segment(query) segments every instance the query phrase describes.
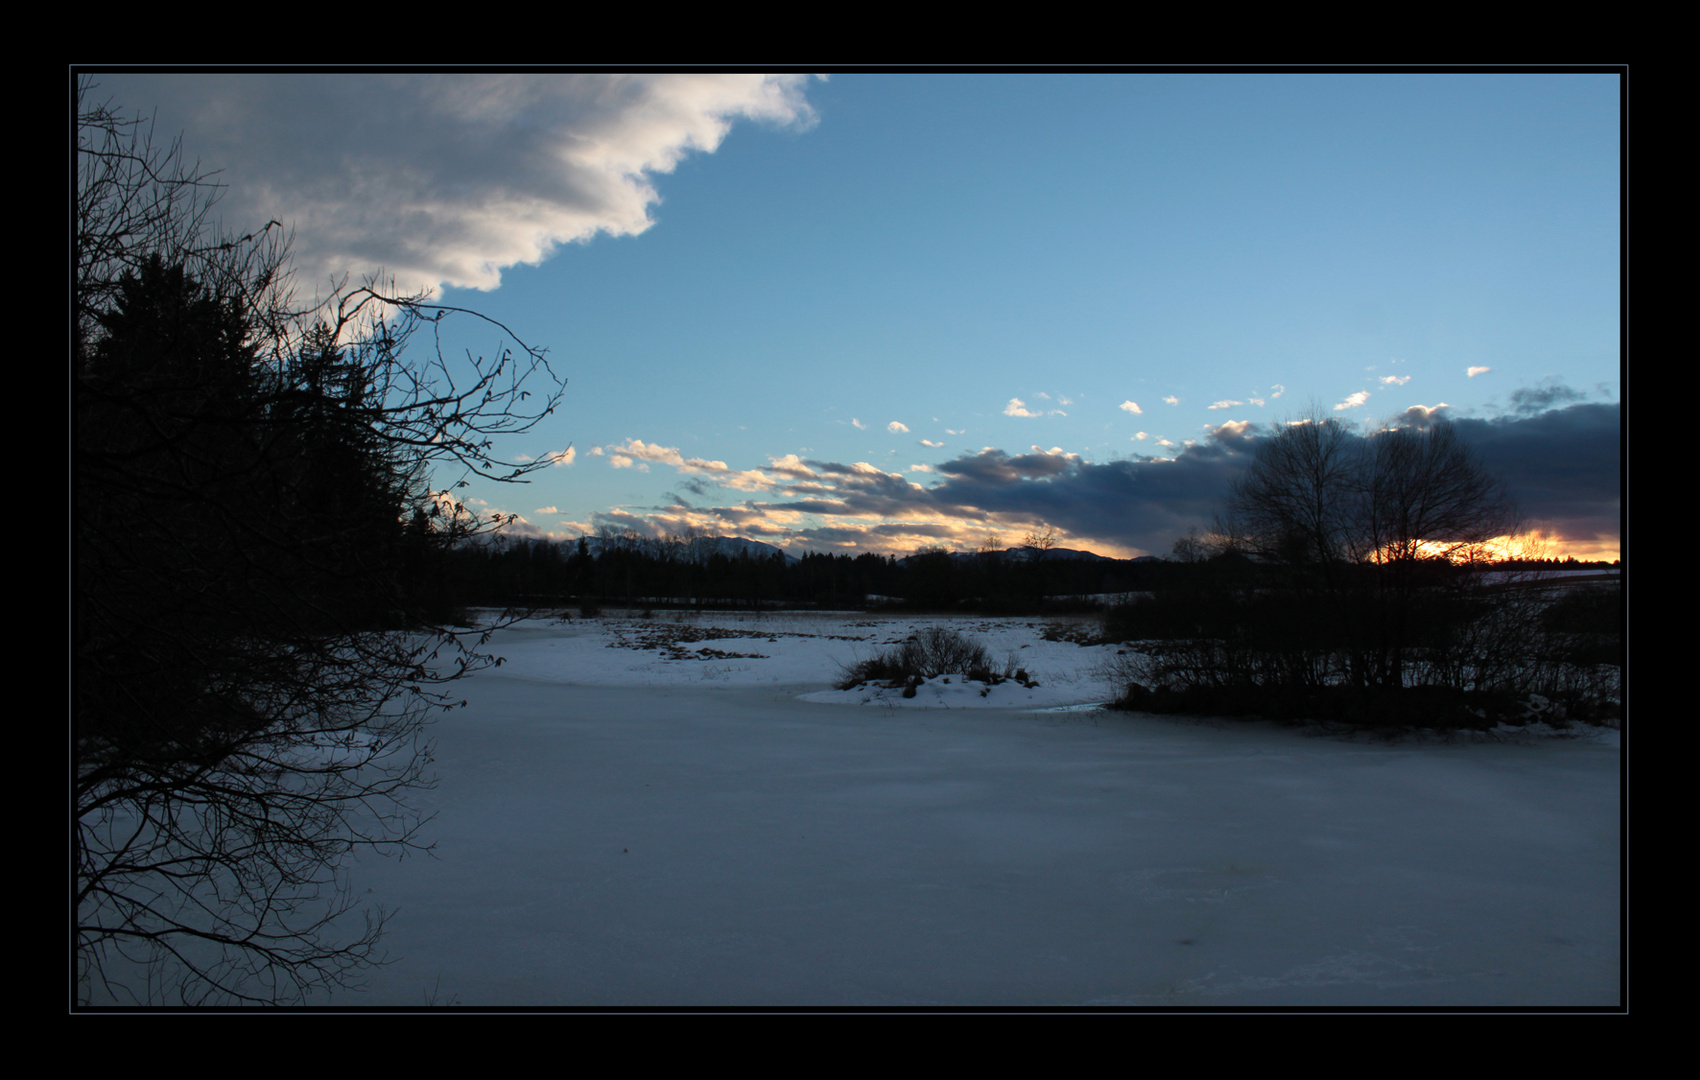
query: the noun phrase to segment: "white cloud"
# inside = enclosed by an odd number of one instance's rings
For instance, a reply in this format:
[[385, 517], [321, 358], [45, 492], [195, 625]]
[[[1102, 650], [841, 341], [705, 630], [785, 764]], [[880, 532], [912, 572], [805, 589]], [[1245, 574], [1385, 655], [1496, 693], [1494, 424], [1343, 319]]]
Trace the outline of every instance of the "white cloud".
[[1173, 406], [1178, 405], [1179, 399], [1177, 396], [1172, 395], [1162, 398], [1164, 403]]
[[1492, 368], [1485, 366], [1472, 366], [1467, 369], [1467, 377], [1472, 378], [1478, 375], [1490, 372]]
[[770, 467], [774, 472], [788, 476], [800, 478], [812, 478], [818, 474], [795, 454], [787, 454], [782, 457], [769, 457]]
[[915, 472], [930, 473], [934, 471], [932, 466], [924, 464], [916, 464], [910, 466], [910, 471]]
[[1117, 407], [1124, 411], [1126, 411], [1132, 414], [1142, 414], [1143, 411], [1139, 405], [1131, 400], [1126, 400]]
[[1136, 441], [1142, 441], [1146, 440], [1150, 437], [1148, 433], [1143, 431], [1139, 431], [1131, 438]]
[[559, 513], [557, 507], [553, 506], [537, 508], [532, 512], [539, 515], [555, 515]]
[[615, 469], [626, 468], [635, 468], [642, 472], [649, 472], [648, 464], [637, 463], [629, 456], [616, 453], [610, 456], [610, 466]]
[[887, 428], [890, 433], [907, 433], [910, 429], [905, 425], [897, 421], [888, 422]]
[[594, 446], [590, 451], [593, 456], [604, 456], [604, 449], [599, 446]]
[[641, 440], [633, 439], [622, 446], [610, 448], [619, 456], [625, 457], [628, 461], [637, 460], [670, 465], [685, 473], [716, 473], [725, 474], [731, 471], [726, 462], [696, 458], [685, 458], [677, 448], [645, 443]]
[[859, 419], [853, 418], [852, 417], [851, 422], [854, 427], [859, 430], [866, 430], [866, 425], [862, 423]]
[[354, 280], [382, 268], [403, 292], [446, 285], [495, 289], [506, 266], [539, 263], [563, 243], [642, 233], [654, 223], [650, 209], [660, 199], [653, 182], [692, 153], [713, 153], [739, 119], [807, 128], [816, 116], [804, 97], [809, 76], [744, 74], [590, 74], [198, 73], [101, 75], [98, 94], [122, 109], [156, 111], [162, 131], [183, 131], [188, 157], [205, 162], [228, 187], [218, 210], [224, 221], [242, 229], [275, 218], [293, 231], [298, 280], [314, 285], [348, 273]]
[[1410, 381], [1411, 376], [1400, 376], [1388, 375], [1380, 378], [1380, 382], [1384, 385], [1404, 385]]
[[945, 429], [945, 432], [954, 436], [957, 435], [961, 435], [965, 433], [965, 429], [958, 430], [952, 429]]
[[758, 470], [743, 470], [728, 473], [719, 479], [719, 483], [732, 489], [746, 491], [766, 491], [776, 487], [776, 481]]
[[932, 448], [942, 448], [945, 444], [941, 442], [935, 441], [928, 439], [920, 440], [920, 444]]
[[1225, 399], [1215, 402], [1207, 407], [1207, 411], [1224, 409], [1236, 407], [1246, 403], [1239, 400]]
[[1274, 398], [1280, 398], [1285, 392], [1285, 386], [1280, 384], [1272, 384], [1271, 388], [1274, 392], [1271, 396]]
[[574, 463], [576, 456], [576, 450], [575, 446], [569, 446], [565, 450], [551, 453], [547, 455], [547, 459], [556, 467], [565, 466], [570, 466]]
[[1012, 398], [1003, 411], [1004, 415], [1015, 417], [1036, 417], [1043, 414], [1028, 410], [1022, 400], [1018, 398]]
[[1060, 447], [1054, 446], [1048, 450], [1033, 444], [1030, 448], [1036, 453], [1050, 457], [1060, 457], [1069, 461], [1080, 461], [1081, 457], [1077, 454], [1066, 452]]
[[1334, 406], [1335, 412], [1363, 405], [1371, 395], [1368, 391], [1359, 391], [1350, 395], [1342, 402]]

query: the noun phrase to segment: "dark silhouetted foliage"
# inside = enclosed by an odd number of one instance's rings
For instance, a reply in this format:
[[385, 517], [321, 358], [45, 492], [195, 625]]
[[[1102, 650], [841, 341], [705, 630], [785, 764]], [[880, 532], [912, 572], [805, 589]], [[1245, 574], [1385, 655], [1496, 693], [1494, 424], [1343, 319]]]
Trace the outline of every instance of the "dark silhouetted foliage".
[[445, 313], [413, 299], [346, 287], [313, 311], [294, 311], [287, 290], [287, 247], [269, 227], [245, 238], [213, 235], [203, 226], [217, 190], [171, 150], [155, 151], [144, 126], [88, 99], [89, 84], [79, 83], [73, 403], [73, 689], [75, 948], [79, 1000], [147, 1003], [286, 1002], [349, 983], [378, 956], [381, 909], [345, 925], [353, 907], [341, 870], [355, 848], [395, 851], [422, 845], [410, 793], [429, 782], [425, 721], [431, 708], [455, 705], [446, 684], [493, 660], [452, 624], [444, 573], [447, 551], [481, 524], [429, 485], [433, 464], [453, 465], [499, 480], [520, 476], [489, 461], [489, 436], [524, 429], [554, 406], [561, 386], [533, 350], [452, 366], [439, 354], [423, 365], [406, 359], [410, 337]]
[[1620, 695], [1617, 680], [1598, 668], [1620, 641], [1602, 632], [1610, 602], [1579, 593], [1560, 599], [1533, 574], [1490, 569], [1487, 543], [1515, 532], [1509, 500], [1446, 423], [1360, 435], [1314, 412], [1282, 427], [1259, 444], [1255, 461], [1233, 491], [1225, 518], [1212, 535], [1186, 537], [1150, 589], [1106, 613], [1104, 638], [1138, 646], [1123, 656], [1124, 708], [1334, 720], [1368, 726], [1491, 726], [1496, 722], [1610, 716]]

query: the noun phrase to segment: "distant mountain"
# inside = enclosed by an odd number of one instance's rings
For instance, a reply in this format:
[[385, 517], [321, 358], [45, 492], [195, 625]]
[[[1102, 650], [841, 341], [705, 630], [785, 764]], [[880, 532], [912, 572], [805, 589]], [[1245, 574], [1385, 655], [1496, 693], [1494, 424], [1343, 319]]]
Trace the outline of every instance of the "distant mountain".
[[[1042, 556], [1047, 560], [1070, 561], [1119, 561], [1093, 552], [1075, 549], [1053, 548]], [[1005, 562], [1022, 562], [1031, 560], [1035, 554], [1034, 549], [1019, 546], [1008, 548], [996, 553]], [[976, 551], [967, 552], [951, 551], [949, 556], [956, 561], [968, 561], [980, 558], [983, 553]], [[899, 563], [906, 563], [917, 556], [912, 555], [899, 559]]]

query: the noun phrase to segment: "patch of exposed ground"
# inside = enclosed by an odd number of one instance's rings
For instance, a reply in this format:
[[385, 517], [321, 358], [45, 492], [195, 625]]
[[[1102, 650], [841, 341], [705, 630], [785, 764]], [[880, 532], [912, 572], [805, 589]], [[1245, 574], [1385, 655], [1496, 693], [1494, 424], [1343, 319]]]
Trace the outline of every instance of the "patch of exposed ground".
[[606, 647], [658, 651], [662, 659], [681, 660], [767, 659], [767, 654], [732, 652], [706, 646], [691, 649], [686, 646], [703, 641], [731, 638], [753, 638], [775, 643], [782, 637], [811, 638], [857, 641], [866, 640], [863, 636], [696, 626], [667, 623], [645, 623], [647, 624], [609, 627], [613, 637]]

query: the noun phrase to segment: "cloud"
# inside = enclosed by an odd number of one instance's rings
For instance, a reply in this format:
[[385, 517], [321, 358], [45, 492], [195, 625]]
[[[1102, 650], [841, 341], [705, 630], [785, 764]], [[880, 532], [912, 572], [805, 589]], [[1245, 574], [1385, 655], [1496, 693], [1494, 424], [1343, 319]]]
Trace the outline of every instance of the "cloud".
[[1131, 438], [1136, 441], [1143, 441], [1149, 439], [1149, 434], [1143, 431], [1139, 431]]
[[1368, 391], [1359, 391], [1350, 395], [1343, 401], [1333, 407], [1335, 411], [1340, 411], [1361, 406], [1366, 402], [1371, 395]]
[[1284, 394], [1286, 389], [1284, 385], [1280, 384], [1272, 384], [1271, 389], [1273, 392], [1271, 397], [1275, 398], [1279, 398]]
[[866, 425], [861, 422], [860, 420], [853, 417], [850, 422], [857, 430], [866, 430]]
[[555, 467], [570, 466], [574, 463], [576, 456], [576, 447], [570, 446], [564, 450], [551, 453], [545, 456]]
[[1244, 401], [1229, 399], [1223, 399], [1215, 402], [1207, 407], [1207, 410], [1217, 410], [1237, 407], [1245, 404]]
[[811, 478], [817, 475], [809, 466], [794, 454], [788, 454], [781, 457], [770, 457], [770, 471], [780, 475], [796, 478]]
[[920, 445], [921, 445], [931, 448], [942, 448], [945, 444], [941, 442], [934, 441], [929, 439], [920, 440]]
[[1411, 376], [1395, 376], [1392, 375], [1381, 377], [1379, 381], [1384, 385], [1395, 385], [1402, 386], [1410, 381]]
[[1448, 419], [1445, 411], [1450, 408], [1445, 402], [1435, 406], [1413, 405], [1400, 414], [1391, 426], [1425, 429], [1440, 421]]
[[1248, 421], [1229, 421], [1213, 428], [1206, 426], [1213, 438], [1220, 440], [1235, 440], [1242, 439], [1254, 430], [1254, 425]]
[[1139, 405], [1131, 400], [1126, 400], [1117, 407], [1122, 410], [1136, 415], [1141, 414], [1143, 411]]
[[557, 507], [553, 506], [538, 508], [532, 512], [539, 515], [555, 515], [559, 513]]
[[1530, 415], [1513, 415], [1484, 420], [1466, 418], [1453, 421], [1459, 435], [1477, 451], [1489, 472], [1506, 482], [1525, 521], [1540, 521], [1571, 543], [1597, 542], [1601, 547], [1616, 548], [1620, 542], [1622, 514], [1622, 410], [1619, 404], [1584, 403]]
[[[1138, 456], [1097, 464], [1055, 446], [1014, 454], [992, 446], [933, 465], [908, 465], [907, 477], [865, 462], [802, 461], [795, 455], [776, 456], [760, 469], [688, 479], [681, 487], [712, 498], [728, 476], [761, 477], [764, 493], [724, 505], [691, 505], [675, 495], [669, 505], [597, 516], [603, 524], [676, 532], [689, 525], [717, 534], [750, 536], [797, 550], [809, 547], [904, 552], [935, 542], [966, 551], [978, 546], [988, 529], [1018, 533], [1043, 520], [1069, 537], [1064, 546], [1090, 548], [1106, 554], [1161, 553], [1192, 526], [1206, 526], [1222, 508], [1233, 481], [1241, 475], [1269, 430], [1242, 419], [1205, 427], [1205, 436], [1181, 446], [1158, 439], [1173, 457]], [[1615, 548], [1620, 507], [1620, 406], [1581, 404], [1536, 415], [1453, 421], [1492, 472], [1504, 478], [1528, 517], [1544, 521], [1568, 543], [1593, 543], [1599, 549]], [[1429, 425], [1445, 416], [1446, 405], [1411, 407], [1395, 422], [1401, 426]], [[678, 451], [634, 441], [614, 450], [642, 448], [650, 460], [659, 461]]]
[[1490, 372], [1492, 368], [1485, 366], [1472, 366], [1467, 369], [1467, 377], [1473, 378], [1478, 375]]
[[[1040, 412], [1027, 409], [1024, 402], [1018, 398], [1012, 398], [1003, 411], [1005, 415], [1020, 417], [1037, 417], [1045, 415], [1068, 416], [1067, 412], [1061, 409], [1051, 409]], [[1049, 395], [1040, 392], [1039, 397], [1049, 399]]]
[[1587, 395], [1555, 380], [1549, 380], [1541, 386], [1518, 388], [1509, 394], [1513, 413], [1525, 416], [1546, 411], [1561, 406], [1585, 400]]
[[590, 453], [594, 456], [603, 456], [604, 452], [603, 448], [599, 446], [592, 447]]
[[949, 429], [945, 429], [945, 433], [955, 436], [965, 434], [965, 429], [959, 430]]
[[659, 198], [653, 181], [693, 153], [713, 153], [740, 119], [806, 129], [816, 118], [805, 96], [809, 76], [742, 74], [589, 74], [214, 73], [99, 75], [99, 94], [125, 109], [156, 112], [163, 131], [183, 131], [187, 155], [219, 170], [228, 188], [218, 210], [225, 221], [243, 229], [275, 218], [294, 231], [294, 254], [301, 281], [314, 285], [347, 273], [355, 279], [382, 268], [404, 292], [446, 284], [487, 290], [499, 285], [504, 267], [542, 262], [562, 243], [641, 233], [655, 223], [650, 211]]
[[625, 445], [607, 448], [618, 457], [624, 457], [628, 463], [633, 460], [653, 462], [670, 465], [685, 473], [714, 473], [725, 474], [731, 471], [726, 462], [696, 458], [685, 458], [677, 448], [645, 443], [640, 440], [634, 439], [628, 441]]
[[1177, 396], [1171, 395], [1163, 398], [1162, 401], [1166, 404], [1173, 406], [1178, 405], [1180, 400]]
[[905, 425], [897, 421], [890, 421], [887, 426], [887, 431], [894, 434], [899, 433], [907, 433], [910, 429]]

